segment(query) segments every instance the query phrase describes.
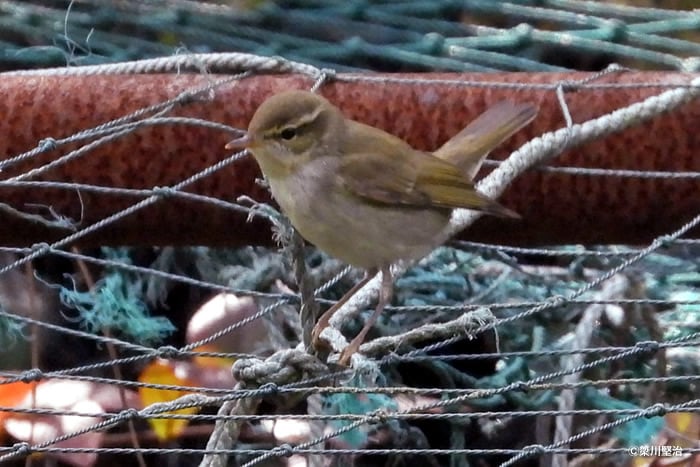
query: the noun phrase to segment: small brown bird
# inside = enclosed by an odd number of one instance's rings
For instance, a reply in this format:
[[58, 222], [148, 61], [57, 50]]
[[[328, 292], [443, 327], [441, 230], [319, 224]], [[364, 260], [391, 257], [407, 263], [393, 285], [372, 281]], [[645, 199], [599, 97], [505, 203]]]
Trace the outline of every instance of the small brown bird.
[[447, 240], [446, 228], [453, 208], [471, 209], [502, 217], [519, 217], [515, 213], [475, 190], [472, 179], [491, 150], [534, 118], [538, 109], [533, 105], [501, 102], [493, 106], [432, 154], [414, 149], [404, 141], [382, 130], [345, 118], [339, 109], [321, 96], [310, 92], [296, 90], [279, 93], [267, 99], [255, 112], [245, 136], [229, 143], [227, 149], [246, 147], [253, 154], [268, 182], [273, 196], [291, 222], [304, 238], [332, 256], [367, 271], [367, 276], [321, 317], [314, 328], [313, 341], [317, 347], [319, 332], [326, 327], [332, 314], [378, 271], [382, 271], [382, 284], [376, 309], [363, 328], [341, 355], [340, 364], [346, 364], [359, 347], [393, 293], [390, 265], [396, 261], [421, 258]]

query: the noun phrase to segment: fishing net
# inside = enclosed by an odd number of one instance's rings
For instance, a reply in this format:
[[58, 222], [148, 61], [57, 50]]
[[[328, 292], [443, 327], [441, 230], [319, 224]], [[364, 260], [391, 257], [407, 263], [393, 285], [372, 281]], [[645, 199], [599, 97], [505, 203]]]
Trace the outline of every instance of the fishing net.
[[[0, 240], [0, 464], [91, 465], [395, 465], [694, 465], [700, 451], [698, 320], [700, 308], [698, 123], [700, 13], [693, 2], [487, 1], [370, 1], [108, 2], [0, 1], [0, 106], [1, 123]], [[338, 354], [372, 311], [380, 279], [374, 276], [334, 318], [326, 334], [328, 348], [319, 353], [308, 347], [313, 318], [361, 280], [364, 274], [304, 242], [277, 209], [252, 159], [225, 151], [224, 144], [241, 133], [262, 98], [286, 88], [312, 89], [327, 96], [351, 117], [388, 130], [421, 149], [433, 150], [491, 104], [503, 99], [538, 104], [536, 120], [495, 151], [478, 176], [480, 190], [521, 213], [518, 221], [481, 218], [473, 211], [456, 211], [450, 223], [455, 238], [419, 261], [395, 266], [395, 297], [348, 368], [336, 365]]]

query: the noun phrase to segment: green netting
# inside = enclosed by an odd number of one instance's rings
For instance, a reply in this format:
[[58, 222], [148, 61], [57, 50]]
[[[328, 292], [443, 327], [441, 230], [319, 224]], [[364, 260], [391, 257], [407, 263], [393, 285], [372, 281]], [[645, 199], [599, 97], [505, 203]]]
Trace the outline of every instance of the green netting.
[[520, 71], [599, 70], [612, 61], [637, 68], [673, 69], [696, 69], [698, 64], [685, 58], [700, 55], [700, 44], [696, 41], [700, 25], [700, 13], [633, 7], [607, 2], [564, 0], [553, 1], [434, 0], [430, 1], [335, 1], [239, 2], [232, 5], [182, 1], [118, 2], [80, 1], [0, 2], [0, 67], [4, 69], [101, 63], [167, 55], [180, 47], [192, 52], [238, 51], [270, 56], [275, 55], [341, 71], [363, 69], [401, 71], [415, 70], [484, 71], [505, 70]]

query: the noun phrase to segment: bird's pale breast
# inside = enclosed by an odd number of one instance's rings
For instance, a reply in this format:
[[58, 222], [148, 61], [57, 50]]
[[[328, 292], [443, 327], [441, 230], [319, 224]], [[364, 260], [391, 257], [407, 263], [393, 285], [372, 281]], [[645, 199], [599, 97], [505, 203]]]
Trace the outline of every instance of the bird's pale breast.
[[449, 213], [443, 210], [384, 205], [370, 202], [352, 195], [343, 188], [337, 178], [332, 175], [337, 158], [327, 157], [313, 160], [288, 177], [269, 179], [272, 194], [292, 223], [304, 238], [332, 256], [355, 266], [367, 269], [388, 265], [400, 259], [414, 259], [422, 257], [446, 239], [442, 235], [449, 219]]

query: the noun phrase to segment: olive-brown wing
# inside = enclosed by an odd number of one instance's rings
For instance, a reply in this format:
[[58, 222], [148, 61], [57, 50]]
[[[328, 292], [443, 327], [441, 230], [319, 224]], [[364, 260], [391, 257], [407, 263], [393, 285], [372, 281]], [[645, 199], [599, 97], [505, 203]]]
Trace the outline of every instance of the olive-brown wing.
[[518, 215], [478, 192], [474, 186], [456, 166], [426, 153], [404, 148], [400, 152], [384, 150], [383, 154], [369, 151], [344, 155], [337, 174], [341, 184], [354, 195], [379, 203], [420, 207], [463, 208], [484, 211], [493, 215], [513, 217]]

